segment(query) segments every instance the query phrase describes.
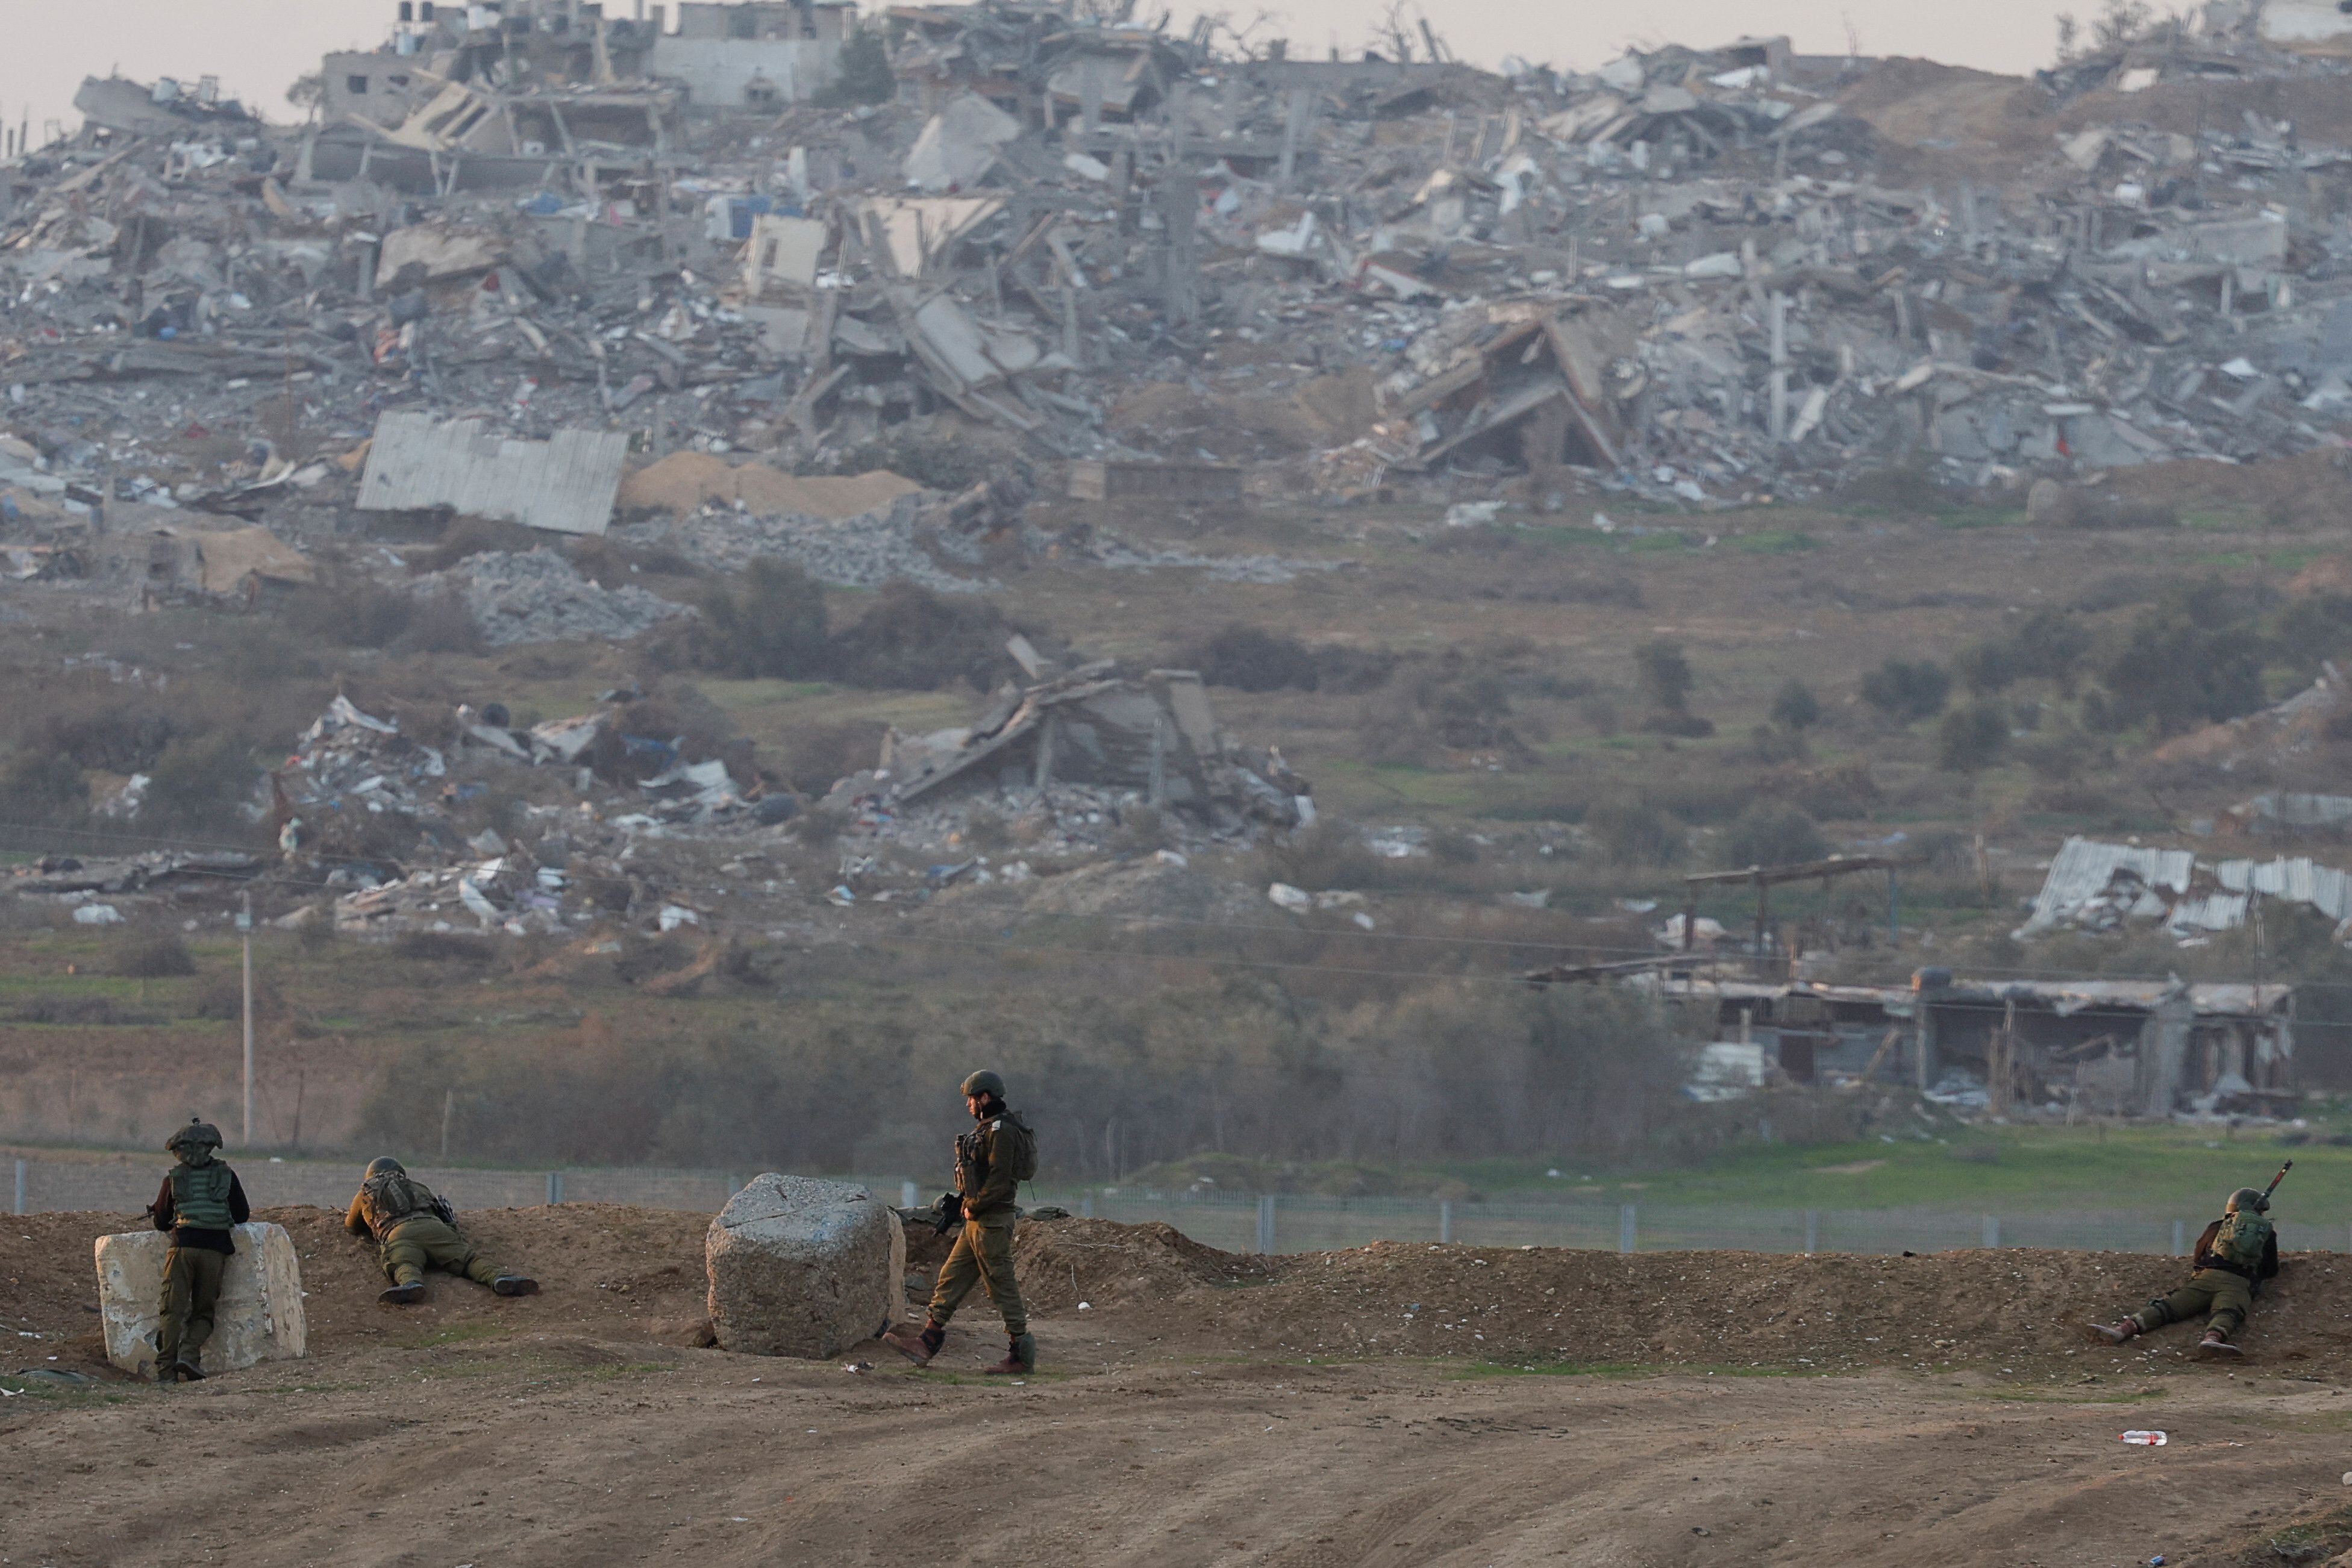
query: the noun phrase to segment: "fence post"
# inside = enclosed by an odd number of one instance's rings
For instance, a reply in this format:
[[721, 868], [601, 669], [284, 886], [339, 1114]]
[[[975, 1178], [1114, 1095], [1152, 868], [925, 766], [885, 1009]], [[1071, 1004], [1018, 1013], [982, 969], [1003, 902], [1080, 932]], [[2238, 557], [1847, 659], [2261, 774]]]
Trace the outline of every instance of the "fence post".
[[1997, 1216], [1987, 1214], [1982, 1218], [1982, 1246], [1987, 1249], [1998, 1249], [2001, 1246], [2000, 1219]]
[[1621, 1205], [1618, 1250], [1622, 1253], [1631, 1253], [1636, 1250], [1637, 1234], [1636, 1208], [1633, 1204]]
[[549, 1171], [546, 1176], [546, 1203], [551, 1207], [564, 1202], [564, 1176], [561, 1171]]
[[1276, 1200], [1274, 1195], [1263, 1195], [1258, 1201], [1256, 1249], [1261, 1255], [1272, 1253], [1275, 1249], [1276, 1235]]
[[1804, 1218], [1804, 1252], [1810, 1256], [1819, 1250], [1821, 1212], [1816, 1209], [1807, 1209]]
[[900, 1196], [901, 1199], [900, 1207], [912, 1208], [917, 1207], [919, 1202], [919, 1190], [916, 1182], [911, 1179], [904, 1179], [901, 1184]]
[[2187, 1250], [2185, 1222], [2177, 1218], [2172, 1222], [2171, 1234], [2171, 1256], [2178, 1258], [2184, 1256]]
[[23, 1158], [17, 1158], [14, 1166], [14, 1192], [13, 1213], [21, 1216], [28, 1213], [28, 1162]]
[[1441, 1244], [1450, 1244], [1453, 1239], [1454, 1207], [1451, 1199], [1440, 1199], [1438, 1207], [1439, 1212], [1438, 1217], [1439, 1240]]

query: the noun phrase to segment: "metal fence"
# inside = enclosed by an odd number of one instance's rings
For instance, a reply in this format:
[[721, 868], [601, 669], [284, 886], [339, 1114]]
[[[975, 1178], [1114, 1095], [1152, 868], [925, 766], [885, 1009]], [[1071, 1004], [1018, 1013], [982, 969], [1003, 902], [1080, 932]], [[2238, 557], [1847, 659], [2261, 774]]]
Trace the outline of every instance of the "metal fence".
[[[1381, 1240], [1450, 1242], [1486, 1247], [1555, 1247], [1622, 1251], [1700, 1249], [1875, 1254], [2009, 1246], [2185, 1256], [2208, 1218], [2127, 1212], [2001, 1215], [1937, 1208], [1851, 1210], [1267, 1196], [1154, 1192], [1137, 1188], [1031, 1189], [1027, 1202], [1127, 1223], [1163, 1222], [1202, 1244], [1236, 1252], [1296, 1252], [1358, 1247]], [[463, 1209], [598, 1201], [714, 1214], [751, 1173], [635, 1168], [509, 1171], [419, 1166], [414, 1174]], [[13, 1213], [86, 1210], [136, 1216], [153, 1198], [163, 1171], [162, 1161], [13, 1157]], [[361, 1168], [354, 1162], [237, 1161], [249, 1198], [257, 1207], [304, 1205], [342, 1209], [356, 1188]], [[2295, 1250], [2352, 1250], [2352, 1216], [2341, 1224], [2281, 1218], [2280, 1246]], [[911, 1207], [931, 1193], [898, 1177], [856, 1179], [874, 1192]]]

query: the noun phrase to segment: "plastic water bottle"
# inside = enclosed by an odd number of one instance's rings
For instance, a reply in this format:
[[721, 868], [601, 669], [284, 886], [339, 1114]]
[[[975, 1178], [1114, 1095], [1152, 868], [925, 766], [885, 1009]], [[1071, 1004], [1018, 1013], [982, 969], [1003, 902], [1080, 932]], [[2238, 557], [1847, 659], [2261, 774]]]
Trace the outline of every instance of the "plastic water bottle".
[[2126, 1430], [2120, 1435], [2121, 1440], [2126, 1443], [2142, 1446], [2158, 1447], [2165, 1446], [2168, 1439], [2166, 1432], [2159, 1430]]

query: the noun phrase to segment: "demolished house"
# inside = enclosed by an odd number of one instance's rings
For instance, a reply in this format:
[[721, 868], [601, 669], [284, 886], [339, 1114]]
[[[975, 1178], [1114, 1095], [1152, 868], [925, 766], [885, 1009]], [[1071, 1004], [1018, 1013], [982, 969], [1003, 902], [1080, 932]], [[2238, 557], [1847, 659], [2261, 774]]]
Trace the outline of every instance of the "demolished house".
[[1008, 649], [1034, 679], [1028, 686], [1003, 685], [976, 722], [916, 737], [890, 733], [876, 769], [844, 779], [828, 797], [827, 805], [893, 817], [920, 804], [965, 795], [1034, 800], [1070, 787], [1193, 818], [1220, 837], [1239, 837], [1255, 825], [1286, 829], [1314, 821], [1310, 786], [1291, 770], [1278, 750], [1247, 747], [1226, 736], [1214, 719], [1201, 676], [1194, 672], [1158, 670], [1131, 676], [1106, 659], [1059, 673], [1017, 636]]
[[1633, 983], [1710, 1009], [1726, 1063], [1750, 1052], [1765, 1081], [1822, 1086], [1874, 1082], [1908, 1084], [1949, 1105], [2000, 1114], [2038, 1113], [2167, 1117], [2178, 1113], [2279, 1114], [2296, 1103], [2293, 987], [2125, 980], [1976, 981], [1927, 968], [1907, 988], [1759, 982], [1707, 976], [1645, 976]]

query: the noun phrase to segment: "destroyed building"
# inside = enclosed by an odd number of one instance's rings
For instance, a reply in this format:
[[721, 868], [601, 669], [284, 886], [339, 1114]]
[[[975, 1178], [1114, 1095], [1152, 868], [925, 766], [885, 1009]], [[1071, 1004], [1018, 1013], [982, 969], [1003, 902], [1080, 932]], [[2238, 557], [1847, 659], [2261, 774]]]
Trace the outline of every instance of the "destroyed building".
[[1903, 1083], [1958, 1107], [1999, 1114], [2036, 1113], [2168, 1117], [2177, 1112], [2277, 1114], [2291, 1111], [2301, 1094], [2294, 1071], [2294, 987], [2126, 980], [1974, 981], [1927, 968], [1908, 988], [1759, 982], [1697, 973], [1679, 977], [1653, 974], [1633, 982], [1712, 1012], [1718, 1071], [1736, 1082], [1745, 1056], [1750, 1081], [1829, 1086], [1843, 1082]]

